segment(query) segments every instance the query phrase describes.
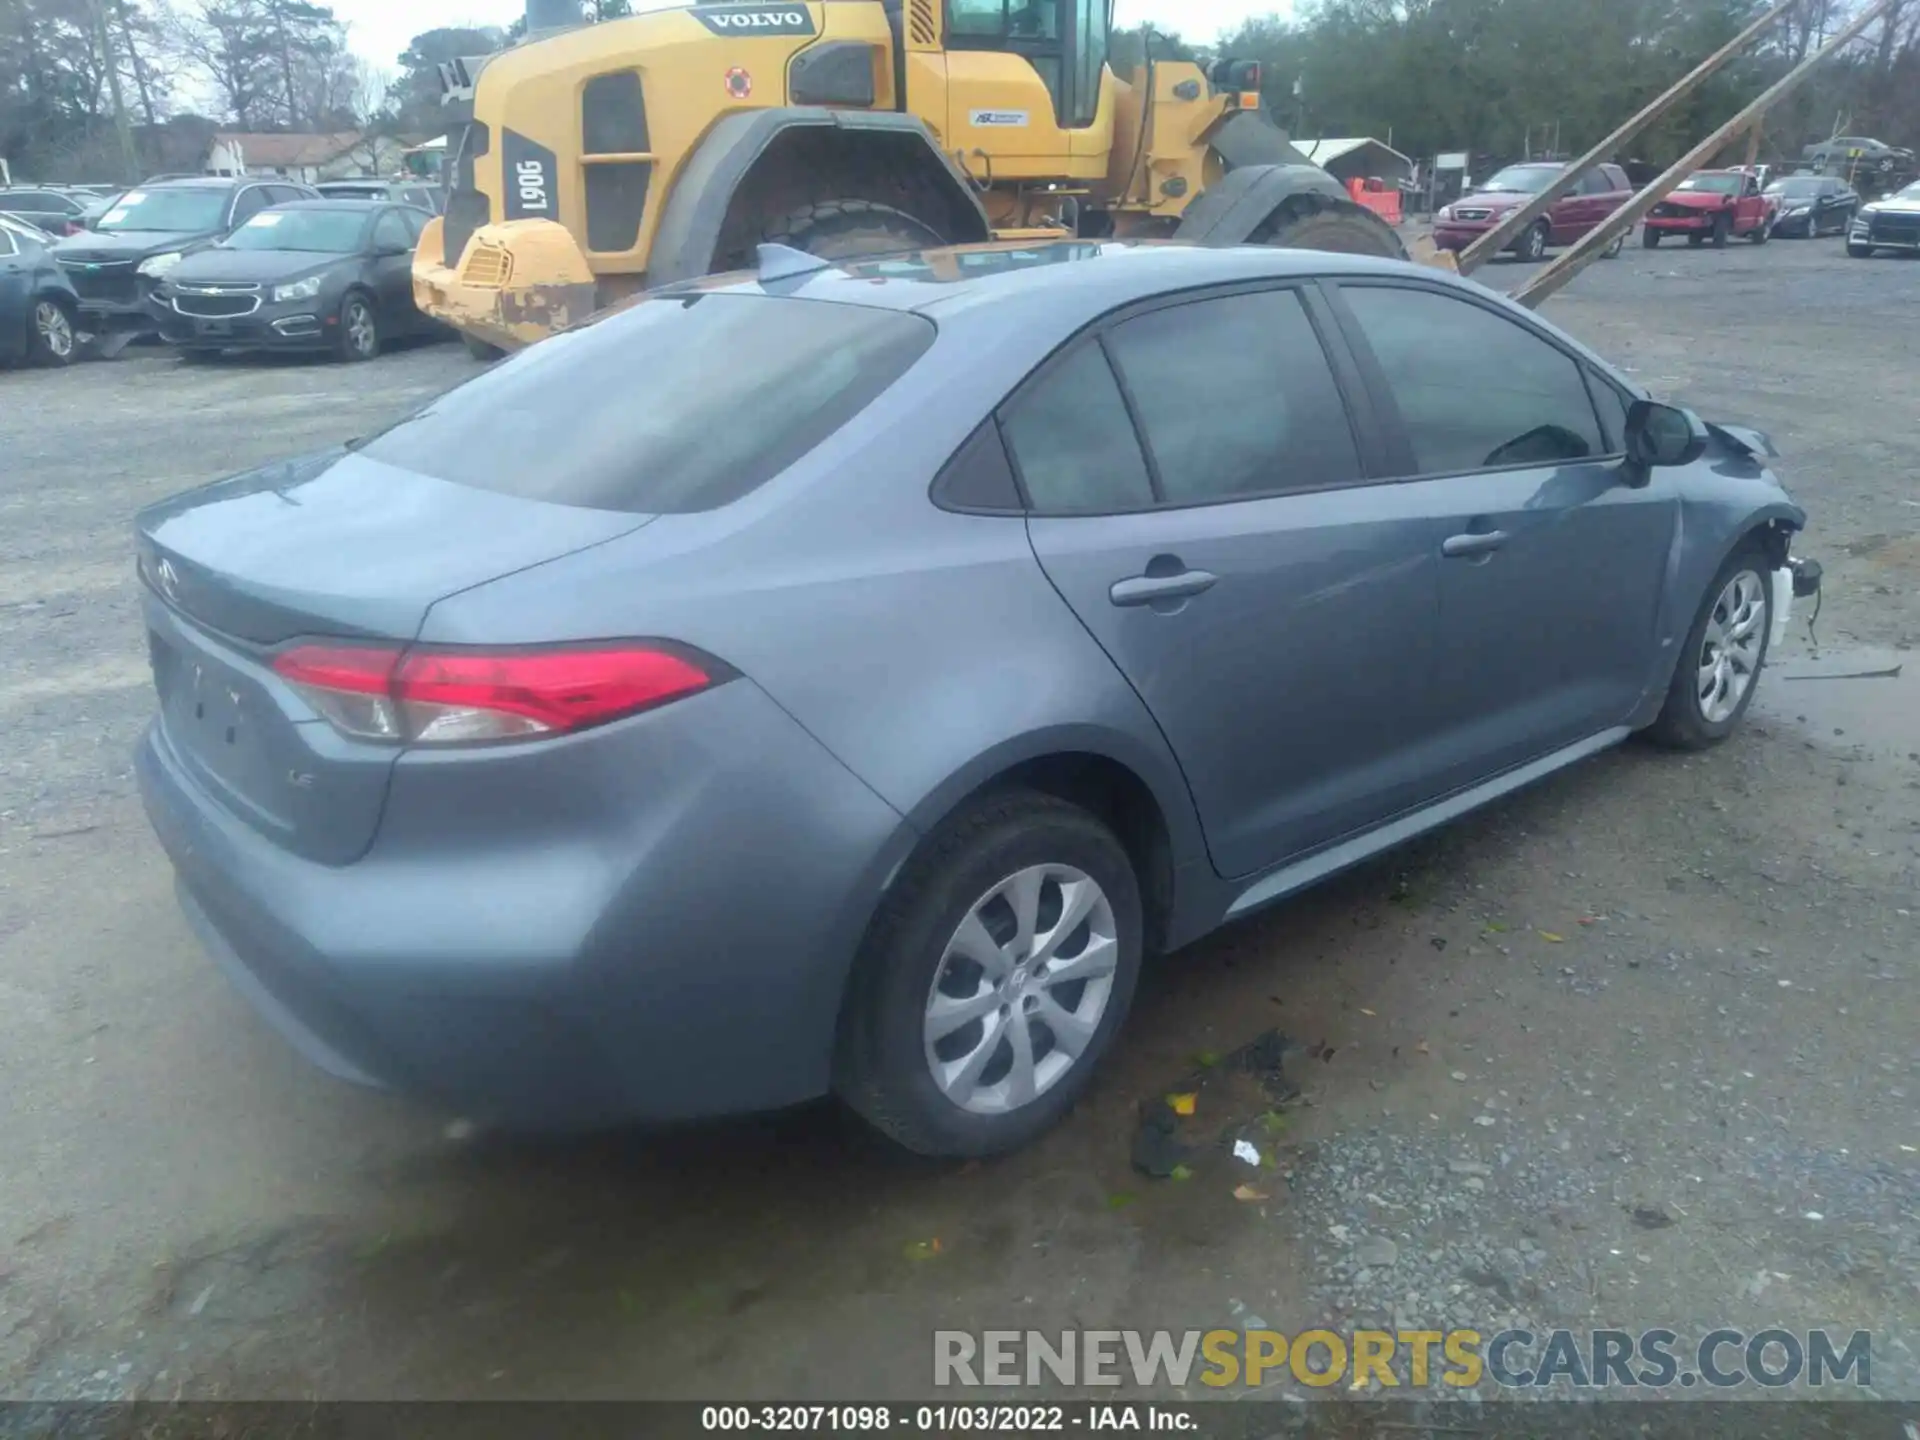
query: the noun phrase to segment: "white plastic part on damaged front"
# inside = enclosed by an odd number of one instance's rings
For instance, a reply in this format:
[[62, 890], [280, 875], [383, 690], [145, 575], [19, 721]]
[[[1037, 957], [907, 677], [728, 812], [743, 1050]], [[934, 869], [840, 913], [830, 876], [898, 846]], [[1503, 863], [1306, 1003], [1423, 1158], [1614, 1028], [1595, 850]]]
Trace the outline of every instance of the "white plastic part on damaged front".
[[1794, 599], [1794, 575], [1792, 569], [1782, 567], [1772, 572], [1772, 620], [1769, 650], [1777, 650], [1785, 641], [1791, 619]]

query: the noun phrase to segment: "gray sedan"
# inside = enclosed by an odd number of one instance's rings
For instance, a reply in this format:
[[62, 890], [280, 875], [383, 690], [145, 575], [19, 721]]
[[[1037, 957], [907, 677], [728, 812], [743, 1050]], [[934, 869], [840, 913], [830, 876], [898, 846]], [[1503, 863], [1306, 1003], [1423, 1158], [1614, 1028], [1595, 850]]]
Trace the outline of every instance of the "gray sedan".
[[214, 958], [265, 1017], [322, 1067], [515, 1130], [581, 1128], [775, 1108], [832, 1093], [914, 1151], [977, 1156], [1026, 1143], [1072, 1107], [1122, 1026], [1144, 957], [1180, 947], [1378, 852], [1640, 733], [1672, 747], [1714, 746], [1741, 723], [1794, 593], [1812, 594], [1819, 572], [1790, 553], [1805, 518], [1772, 474], [1766, 437], [1656, 402], [1579, 343], [1473, 283], [1395, 263], [1317, 253], [1059, 242], [830, 265], [769, 247], [760, 270], [656, 293], [524, 352], [362, 444], [254, 472], [156, 505], [137, 524], [159, 713], [137, 756], [148, 813], [178, 872], [180, 901]]

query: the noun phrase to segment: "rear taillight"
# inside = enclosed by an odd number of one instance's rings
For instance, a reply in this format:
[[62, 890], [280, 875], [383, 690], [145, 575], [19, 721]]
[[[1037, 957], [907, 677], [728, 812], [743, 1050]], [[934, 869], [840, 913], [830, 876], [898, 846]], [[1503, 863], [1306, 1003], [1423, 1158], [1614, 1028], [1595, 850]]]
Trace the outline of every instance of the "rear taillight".
[[302, 644], [277, 655], [272, 668], [337, 729], [353, 738], [405, 744], [453, 744], [536, 738], [591, 728], [709, 688], [723, 678], [717, 666], [670, 647], [639, 643], [562, 650], [488, 651], [461, 649], [401, 649], [347, 644]]

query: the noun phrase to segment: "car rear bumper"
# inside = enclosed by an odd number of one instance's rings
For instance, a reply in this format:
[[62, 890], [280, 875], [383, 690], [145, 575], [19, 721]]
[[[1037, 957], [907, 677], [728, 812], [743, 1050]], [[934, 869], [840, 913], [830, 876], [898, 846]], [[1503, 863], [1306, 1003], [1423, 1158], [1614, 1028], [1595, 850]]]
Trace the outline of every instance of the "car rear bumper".
[[[458, 1115], [524, 1132], [562, 1132], [774, 1109], [825, 1094], [844, 980], [878, 894], [913, 842], [906, 823], [749, 682], [740, 682], [587, 736], [528, 747], [525, 808], [484, 821], [479, 807], [460, 817], [459, 756], [409, 756], [398, 761], [382, 829], [364, 860], [338, 868], [301, 859], [242, 822], [191, 778], [160, 721], [139, 745], [136, 768], [147, 813], [175, 867], [183, 911], [215, 960], [259, 1013], [310, 1060], [338, 1077], [412, 1094]], [[569, 798], [553, 778], [565, 772], [595, 793]]]

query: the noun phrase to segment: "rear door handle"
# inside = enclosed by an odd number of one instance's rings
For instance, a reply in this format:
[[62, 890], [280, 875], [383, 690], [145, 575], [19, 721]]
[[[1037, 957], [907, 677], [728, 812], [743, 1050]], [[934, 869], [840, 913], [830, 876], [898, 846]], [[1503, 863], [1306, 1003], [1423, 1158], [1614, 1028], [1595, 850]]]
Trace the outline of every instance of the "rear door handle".
[[1448, 538], [1443, 544], [1443, 555], [1448, 558], [1468, 558], [1486, 555], [1503, 548], [1511, 537], [1504, 530], [1479, 533], [1469, 533]]
[[1218, 577], [1211, 573], [1199, 570], [1190, 570], [1166, 576], [1140, 576], [1116, 582], [1110, 589], [1110, 600], [1117, 607], [1135, 607], [1196, 596], [1210, 589], [1217, 583]]

